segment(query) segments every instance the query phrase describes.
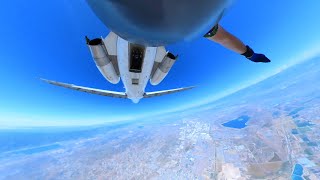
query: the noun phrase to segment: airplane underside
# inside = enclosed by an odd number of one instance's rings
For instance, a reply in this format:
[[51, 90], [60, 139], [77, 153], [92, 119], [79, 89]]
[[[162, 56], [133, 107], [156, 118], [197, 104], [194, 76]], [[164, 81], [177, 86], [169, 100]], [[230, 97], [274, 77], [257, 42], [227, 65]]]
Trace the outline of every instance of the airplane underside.
[[166, 51], [163, 46], [157, 47], [147, 47], [140, 45], [131, 43], [121, 38], [111, 31], [105, 39], [102, 38], [90, 39], [86, 36], [87, 44], [97, 67], [106, 80], [113, 84], [119, 83], [121, 78], [126, 90], [125, 92], [119, 92], [97, 89], [69, 84], [43, 79], [42, 80], [50, 84], [93, 94], [118, 98], [126, 98], [131, 99], [134, 103], [138, 103], [140, 99], [154, 97], [192, 89], [194, 87], [188, 87], [152, 92], [145, 92], [145, 89], [149, 80], [152, 85], [158, 85], [166, 76], [177, 59], [178, 58], [171, 53]]

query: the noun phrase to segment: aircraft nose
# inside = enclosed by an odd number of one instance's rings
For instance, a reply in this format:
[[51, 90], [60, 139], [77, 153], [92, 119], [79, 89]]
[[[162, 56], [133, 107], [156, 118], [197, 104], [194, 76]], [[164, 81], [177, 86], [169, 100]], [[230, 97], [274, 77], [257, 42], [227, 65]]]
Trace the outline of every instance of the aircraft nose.
[[87, 0], [88, 4], [94, 12], [109, 29], [130, 42], [148, 46], [158, 46], [170, 44], [183, 40], [188, 40], [202, 36], [218, 21], [220, 16], [226, 7], [231, 4], [232, 0], [212, 0], [192, 1], [170, 0]]

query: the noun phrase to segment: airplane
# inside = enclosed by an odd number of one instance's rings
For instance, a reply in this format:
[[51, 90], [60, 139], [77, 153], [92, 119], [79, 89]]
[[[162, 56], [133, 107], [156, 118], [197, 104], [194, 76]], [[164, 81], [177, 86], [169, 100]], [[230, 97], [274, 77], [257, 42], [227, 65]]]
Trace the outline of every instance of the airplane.
[[96, 65], [99, 70], [106, 80], [113, 84], [118, 84], [122, 80], [125, 88], [125, 92], [120, 92], [110, 91], [86, 87], [63, 83], [45, 79], [40, 79], [50, 84], [59, 86], [88, 93], [117, 98], [128, 98], [134, 103], [138, 103], [143, 98], [147, 98], [159, 96], [187, 90], [194, 88], [194, 86], [151, 92], [145, 92], [145, 89], [149, 80], [151, 85], [158, 85], [166, 76], [176, 61], [178, 57], [167, 51], [164, 46], [156, 47], [147, 47], [142, 45], [131, 43], [123, 39], [111, 31], [106, 38], [96, 38], [91, 40], [86, 36], [86, 41]]
[[178, 57], [171, 53], [166, 51], [164, 46], [170, 44], [186, 39], [193, 39], [198, 36], [205, 34], [209, 28], [220, 20], [226, 8], [231, 4], [233, 0], [204, 0], [200, 3], [196, 1], [183, 2], [179, 0], [157, 0], [155, 1], [147, 0], [85, 0], [93, 12], [111, 31], [106, 38], [98, 38], [90, 40], [87, 36], [86, 41], [97, 67], [103, 76], [112, 84], [118, 84], [121, 78], [125, 88], [125, 92], [116, 92], [68, 84], [44, 79], [41, 80], [51, 84], [89, 93], [119, 98], [127, 98], [132, 100], [132, 102], [137, 103], [143, 98], [148, 98], [188, 90], [194, 88], [194, 86], [153, 92], [144, 92], [149, 80], [152, 85], [158, 85], [166, 76], [176, 61]]

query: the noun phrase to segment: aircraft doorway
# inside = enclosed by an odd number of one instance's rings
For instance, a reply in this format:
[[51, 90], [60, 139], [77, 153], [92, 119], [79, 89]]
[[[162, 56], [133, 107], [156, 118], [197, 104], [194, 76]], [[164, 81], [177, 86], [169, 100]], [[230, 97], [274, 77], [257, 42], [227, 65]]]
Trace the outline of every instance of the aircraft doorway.
[[144, 61], [145, 48], [139, 45], [131, 44], [130, 45], [130, 56], [129, 71], [132, 72], [137, 73], [141, 73], [142, 71], [143, 59]]

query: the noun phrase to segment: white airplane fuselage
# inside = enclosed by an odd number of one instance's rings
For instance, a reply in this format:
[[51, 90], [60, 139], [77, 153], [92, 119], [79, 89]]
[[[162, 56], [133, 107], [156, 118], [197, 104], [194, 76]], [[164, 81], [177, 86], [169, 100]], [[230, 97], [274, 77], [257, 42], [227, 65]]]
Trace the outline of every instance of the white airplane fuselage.
[[129, 100], [130, 98], [134, 103], [138, 103], [140, 99], [142, 99], [144, 95], [145, 91], [145, 89], [150, 78], [151, 72], [154, 64], [155, 58], [157, 52], [157, 48], [155, 47], [149, 47], [145, 48], [145, 51], [142, 65], [141, 72], [130, 72], [130, 56], [129, 58], [130, 53], [129, 42], [119, 37], [117, 43], [118, 67], [119, 65], [120, 76], [125, 88], [125, 91]]
[[[95, 59], [98, 68], [108, 81], [115, 84], [121, 79], [124, 85], [126, 95], [128, 99], [131, 99], [134, 103], [138, 103], [145, 95], [145, 89], [150, 79], [151, 84], [156, 85], [160, 83], [164, 78], [174, 63], [176, 59], [171, 53], [167, 52], [163, 46], [159, 47], [147, 47], [131, 43], [123, 39], [111, 31], [105, 39], [101, 38], [103, 47], [105, 47], [106, 55], [110, 62], [109, 64], [105, 62], [106, 66], [113, 66], [116, 74], [113, 73], [111, 67], [109, 67], [107, 71], [102, 71], [103, 67], [99, 66], [98, 60], [94, 57], [97, 52], [94, 51], [94, 47], [90, 45], [90, 40], [88, 44], [94, 59]], [[160, 69], [161, 62], [164, 62]], [[113, 77], [108, 77], [111, 73]], [[109, 59], [113, 59], [114, 63], [113, 61]], [[98, 44], [99, 47], [101, 44]]]

